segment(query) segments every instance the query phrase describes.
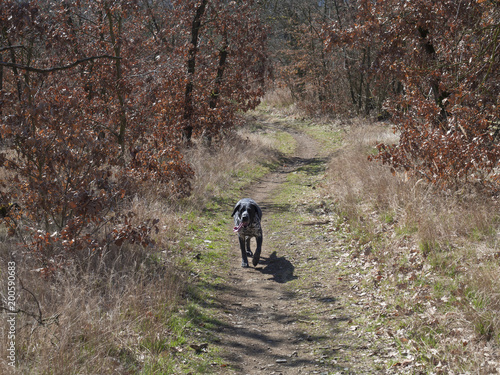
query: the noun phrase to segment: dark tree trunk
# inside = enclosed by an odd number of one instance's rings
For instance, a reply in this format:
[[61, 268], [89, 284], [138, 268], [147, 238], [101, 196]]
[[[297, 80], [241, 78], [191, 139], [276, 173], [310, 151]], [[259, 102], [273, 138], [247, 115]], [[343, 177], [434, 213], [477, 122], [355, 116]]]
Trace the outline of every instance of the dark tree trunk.
[[191, 122], [193, 113], [193, 109], [192, 96], [194, 87], [193, 80], [196, 64], [196, 57], [198, 46], [199, 33], [201, 28], [201, 20], [204, 14], [208, 0], [203, 0], [196, 11], [191, 30], [191, 46], [188, 55], [187, 65], [188, 81], [186, 85], [185, 92], [184, 116], [185, 124], [182, 132], [182, 136], [185, 143], [190, 143], [193, 131], [193, 126]]
[[[228, 54], [228, 46], [227, 35], [228, 34], [224, 33], [224, 38], [223, 45], [219, 51], [219, 61], [217, 70], [217, 74], [215, 80], [215, 84], [210, 96], [209, 107], [211, 109], [216, 109], [217, 105], [220, 94], [220, 87], [223, 79], [225, 67], [226, 62]], [[204, 137], [204, 141], [207, 146], [211, 147], [212, 137], [212, 132], [208, 130]]]
[[[447, 118], [447, 114], [444, 101], [450, 94], [445, 90], [439, 90], [440, 83], [440, 79], [437, 77], [432, 79], [430, 83], [434, 98], [435, 102], [441, 109], [439, 119], [441, 123]], [[427, 55], [431, 61], [436, 61], [437, 59], [435, 48], [428, 38], [429, 31], [421, 27], [418, 27], [418, 31], [422, 41], [422, 46]], [[446, 131], [446, 129], [443, 130]]]
[[219, 62], [215, 81], [215, 85], [214, 89], [211, 94], [209, 105], [211, 109], [215, 109], [217, 105], [218, 98], [220, 94], [220, 88], [222, 81], [224, 73], [226, 60], [228, 54], [227, 47], [228, 49], [227, 35], [224, 35], [224, 44], [219, 52]]

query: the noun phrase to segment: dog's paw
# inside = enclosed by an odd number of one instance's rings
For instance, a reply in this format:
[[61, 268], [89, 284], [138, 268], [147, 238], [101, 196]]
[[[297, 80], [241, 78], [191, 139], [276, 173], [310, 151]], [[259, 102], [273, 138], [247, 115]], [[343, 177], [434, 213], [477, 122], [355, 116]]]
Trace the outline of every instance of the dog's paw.
[[243, 261], [241, 265], [241, 267], [246, 268], [247, 268], [249, 267], [248, 263]]
[[253, 255], [254, 255], [252, 251], [248, 250], [247, 249], [246, 253], [248, 257], [253, 257]]
[[255, 255], [252, 260], [252, 263], [255, 268], [258, 264], [260, 259], [260, 256], [256, 255]]

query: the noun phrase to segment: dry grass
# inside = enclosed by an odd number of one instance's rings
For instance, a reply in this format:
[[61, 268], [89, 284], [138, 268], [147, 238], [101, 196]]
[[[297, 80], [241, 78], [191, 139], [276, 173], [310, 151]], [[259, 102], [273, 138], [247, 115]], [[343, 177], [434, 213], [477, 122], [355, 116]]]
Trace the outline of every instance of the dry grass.
[[[18, 281], [16, 291], [16, 307], [25, 311], [16, 315], [16, 339], [18, 372], [28, 374], [92, 374], [135, 373], [150, 354], [143, 344], [149, 336], [160, 333], [167, 337], [165, 315], [170, 306], [175, 306], [184, 285], [182, 276], [173, 266], [150, 251], [128, 245], [98, 256], [89, 256], [87, 266], [68, 264], [67, 268], [58, 272], [49, 278], [45, 278], [35, 271], [37, 264], [27, 256], [21, 256], [22, 250], [11, 243], [1, 247], [0, 261], [3, 266], [14, 256]], [[3, 356], [0, 361], [0, 371], [6, 374], [10, 371]], [[4, 330], [0, 344], [0, 351], [5, 354], [7, 341]], [[0, 282], [2, 286], [7, 285], [6, 275], [3, 271]]]
[[324, 92], [320, 93], [321, 90], [316, 83], [308, 83], [304, 85], [302, 91], [293, 94], [289, 87], [284, 82], [267, 91], [262, 100], [262, 107], [271, 109], [285, 115], [298, 115], [309, 118], [326, 118], [331, 120], [332, 116], [336, 118], [340, 117], [347, 118], [351, 118], [353, 113], [352, 103], [346, 98], [350, 97], [348, 92], [343, 92], [345, 87], [337, 82], [335, 92]]
[[[168, 348], [172, 339], [171, 311], [177, 310], [187, 286], [186, 277], [178, 264], [188, 249], [180, 248], [179, 243], [187, 223], [180, 217], [192, 210], [199, 210], [211, 197], [221, 194], [232, 183], [235, 173], [258, 163], [254, 161], [271, 155], [267, 145], [257, 142], [254, 134], [244, 129], [224, 140], [222, 144], [210, 149], [200, 145], [187, 151], [186, 158], [197, 174], [193, 182], [193, 195], [182, 203], [169, 202], [163, 197], [161, 188], [147, 185], [123, 207], [124, 212], [133, 212], [133, 222], [138, 224], [148, 219], [159, 219], [159, 232], [156, 236], [156, 246], [149, 248], [129, 245], [111, 246], [102, 254], [81, 254], [49, 278], [45, 278], [36, 271], [40, 266], [15, 240], [6, 236], [5, 231], [0, 231], [3, 242], [0, 248], [0, 282], [2, 297], [5, 302], [7, 279], [5, 266], [12, 259], [16, 261], [17, 283], [17, 307], [25, 311], [16, 315], [17, 372], [25, 374], [122, 374], [149, 373], [155, 370], [147, 370], [145, 364], [156, 364], [163, 368], [172, 354]], [[0, 353], [7, 353], [7, 333], [6, 314], [1, 314]], [[10, 370], [5, 354], [0, 359], [0, 373], [7, 374]]]
[[485, 196], [478, 192], [446, 192], [421, 180], [412, 179], [403, 173], [393, 175], [387, 167], [375, 162], [367, 162], [367, 155], [373, 151], [376, 144], [382, 142], [395, 142], [397, 138], [390, 129], [381, 125], [352, 126], [346, 141], [347, 145], [342, 153], [332, 161], [329, 170], [332, 177], [332, 186], [345, 211], [355, 213], [360, 210], [359, 215], [366, 214], [365, 210], [374, 210], [385, 217], [387, 221], [397, 221], [398, 227], [416, 231], [420, 242], [438, 246], [438, 248], [446, 248], [447, 243], [469, 241], [472, 237], [495, 241], [497, 221], [498, 201], [494, 198]]
[[[351, 226], [360, 245], [367, 243], [374, 247], [374, 253], [384, 272], [381, 277], [386, 283], [387, 301], [394, 299], [394, 305], [406, 304], [408, 311], [427, 310], [422, 313], [414, 315], [405, 323], [409, 338], [413, 337], [418, 347], [427, 349], [436, 354], [430, 363], [447, 362], [449, 367], [465, 371], [487, 371], [481, 356], [491, 350], [490, 343], [500, 343], [500, 266], [497, 258], [500, 253], [500, 205], [496, 197], [487, 196], [473, 189], [451, 192], [431, 186], [424, 181], [409, 178], [404, 174], [393, 175], [386, 166], [367, 161], [367, 155], [374, 152], [374, 146], [380, 142], [393, 142], [398, 139], [389, 128], [375, 124], [365, 124], [361, 126], [354, 125], [346, 135], [345, 146], [329, 165], [329, 192], [337, 201], [336, 206], [339, 213]], [[402, 284], [406, 288], [414, 287], [414, 291], [406, 293], [397, 292]], [[413, 297], [405, 300], [404, 294]], [[432, 293], [420, 298], [425, 293]]]
[[201, 207], [206, 201], [215, 196], [221, 196], [230, 186], [234, 188], [235, 180], [235, 173], [243, 171], [247, 168], [256, 168], [259, 164], [255, 161], [262, 160], [271, 161], [275, 158], [275, 154], [272, 150], [272, 146], [268, 139], [259, 136], [246, 128], [241, 129], [225, 138], [222, 143], [210, 148], [205, 147], [202, 142], [185, 151], [185, 158], [193, 168], [195, 173], [192, 183], [193, 192], [191, 196], [188, 200], [188, 204]]
[[262, 100], [262, 105], [265, 107], [270, 107], [276, 109], [287, 109], [293, 110], [295, 107], [295, 101], [290, 90], [285, 87], [279, 87], [272, 90], [267, 91]]

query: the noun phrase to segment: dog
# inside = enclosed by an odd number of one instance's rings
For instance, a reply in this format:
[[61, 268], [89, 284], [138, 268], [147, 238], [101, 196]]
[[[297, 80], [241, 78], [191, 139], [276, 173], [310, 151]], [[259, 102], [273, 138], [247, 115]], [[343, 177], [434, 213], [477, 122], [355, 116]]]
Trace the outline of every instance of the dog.
[[[253, 199], [245, 198], [239, 201], [235, 206], [231, 217], [234, 217], [234, 226], [233, 231], [238, 234], [242, 260], [242, 267], [248, 267], [248, 257], [252, 257], [252, 263], [255, 267], [259, 264], [263, 240], [263, 235], [261, 225], [262, 211], [258, 204]], [[257, 245], [254, 253], [253, 254], [250, 248], [250, 239], [255, 236]]]

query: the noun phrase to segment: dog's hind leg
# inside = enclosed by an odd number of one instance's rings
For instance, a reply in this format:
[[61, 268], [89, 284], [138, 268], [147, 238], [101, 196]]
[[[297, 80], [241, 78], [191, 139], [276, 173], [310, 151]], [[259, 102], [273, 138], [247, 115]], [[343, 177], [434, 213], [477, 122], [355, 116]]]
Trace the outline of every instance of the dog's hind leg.
[[245, 238], [240, 236], [238, 237], [240, 246], [242, 261], [241, 267], [248, 267], [248, 261], [247, 254], [245, 248]]
[[248, 257], [253, 257], [253, 254], [250, 247], [250, 242], [251, 238], [250, 237], [246, 237], [245, 241], [246, 245], [246, 253]]
[[263, 240], [263, 236], [261, 235], [257, 237], [256, 238], [257, 246], [255, 252], [253, 256], [252, 263], [254, 266], [254, 267], [258, 265], [260, 258], [262, 247]]

